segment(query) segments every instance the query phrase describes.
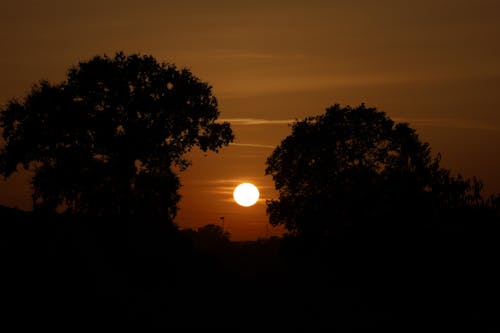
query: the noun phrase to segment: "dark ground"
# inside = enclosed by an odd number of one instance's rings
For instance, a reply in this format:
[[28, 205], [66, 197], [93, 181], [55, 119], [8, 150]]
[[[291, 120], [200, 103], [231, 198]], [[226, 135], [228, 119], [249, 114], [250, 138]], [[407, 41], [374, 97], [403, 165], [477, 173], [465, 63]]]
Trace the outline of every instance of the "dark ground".
[[476, 331], [498, 331], [498, 233], [496, 228], [478, 226], [472, 229], [460, 224], [417, 229], [348, 231], [328, 254], [303, 251], [298, 244], [279, 238], [263, 239], [252, 242], [231, 242], [202, 247], [194, 245], [188, 237], [165, 224], [142, 221], [69, 220], [61, 217], [42, 218], [1, 206], [0, 212], [1, 306], [0, 325], [4, 327], [41, 328], [209, 328], [226, 327], [244, 331], [264, 331], [270, 329], [316, 331], [322, 328], [338, 328], [340, 332], [365, 328], [389, 331], [470, 329]]

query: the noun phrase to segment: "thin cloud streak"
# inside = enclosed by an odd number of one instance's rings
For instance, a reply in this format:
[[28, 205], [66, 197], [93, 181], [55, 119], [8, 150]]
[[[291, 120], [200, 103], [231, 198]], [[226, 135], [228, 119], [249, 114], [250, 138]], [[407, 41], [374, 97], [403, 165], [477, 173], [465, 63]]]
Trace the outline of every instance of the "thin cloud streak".
[[256, 144], [248, 143], [231, 143], [230, 146], [248, 147], [258, 148], [273, 149], [275, 148], [275, 146], [269, 145]]
[[281, 93], [307, 92], [344, 87], [377, 86], [391, 84], [398, 84], [449, 80], [454, 78], [453, 74], [443, 73], [445, 74], [424, 75], [420, 73], [411, 73], [401, 72], [381, 76], [376, 73], [369, 75], [339, 75], [309, 74], [294, 76], [251, 77], [244, 80], [236, 80], [230, 85], [218, 88], [218, 95], [227, 98], [234, 98], [251, 97]]
[[[224, 198], [219, 201], [227, 202], [230, 202], [235, 203], [235, 200], [232, 198]], [[262, 197], [257, 200], [256, 204], [259, 203], [266, 203], [267, 199], [268, 200], [270, 199], [262, 198]]]
[[[235, 186], [233, 185], [225, 185], [227, 186], [219, 185], [215, 185], [215, 187], [208, 189], [202, 190], [203, 192], [218, 193], [233, 193]], [[258, 187], [259, 191], [261, 191], [273, 188], [272, 186], [266, 186], [260, 185], [256, 182], [254, 182], [257, 187]], [[226, 184], [230, 182], [228, 181], [220, 182], [214, 181], [213, 184], [219, 184], [223, 183]], [[235, 184], [239, 184], [244, 182], [235, 182]]]
[[401, 122], [408, 123], [413, 126], [432, 127], [444, 128], [459, 129], [478, 130], [495, 131], [499, 131], [500, 129], [498, 126], [491, 125], [484, 123], [464, 119], [442, 118], [400, 118], [396, 117], [392, 119], [396, 122]]
[[[299, 53], [292, 54], [275, 52], [271, 53], [267, 52], [261, 52], [257, 50], [226, 49], [219, 49], [208, 53], [206, 56], [213, 59], [233, 60], [277, 60], [290, 59], [294, 60], [306, 58], [305, 54]], [[198, 54], [193, 55], [197, 56]]]
[[254, 125], [271, 125], [286, 124], [290, 124], [296, 121], [296, 119], [272, 119], [252, 118], [223, 118], [219, 120], [222, 122], [229, 122], [233, 125], [251, 126]]
[[[500, 127], [481, 122], [464, 119], [448, 118], [411, 118], [393, 117], [392, 119], [396, 122], [405, 122], [413, 125], [425, 127], [437, 127], [457, 129], [485, 130], [494, 131], [500, 131]], [[220, 121], [226, 121], [231, 123], [232, 125], [241, 126], [270, 125], [275, 125], [292, 124], [301, 119], [273, 119], [251, 118], [225, 118]], [[231, 145], [253, 147], [270, 148], [274, 148], [274, 146], [248, 143], [234, 143]]]

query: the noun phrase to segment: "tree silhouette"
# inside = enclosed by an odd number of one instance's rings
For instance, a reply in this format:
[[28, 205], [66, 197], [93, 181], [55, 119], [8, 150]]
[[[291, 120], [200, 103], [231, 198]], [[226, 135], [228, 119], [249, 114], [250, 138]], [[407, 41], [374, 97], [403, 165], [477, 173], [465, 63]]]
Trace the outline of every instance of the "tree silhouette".
[[61, 206], [69, 213], [101, 216], [112, 215], [147, 214], [174, 218], [179, 197], [179, 179], [174, 170], [182, 171], [190, 164], [183, 155], [196, 146], [205, 151], [217, 151], [234, 139], [229, 123], [216, 122], [219, 115], [216, 100], [209, 85], [196, 77], [187, 69], [178, 70], [174, 64], [158, 63], [152, 56], [135, 54], [127, 56], [120, 52], [113, 57], [97, 56], [70, 69], [64, 82], [53, 84], [43, 81], [36, 85], [23, 101], [12, 100], [0, 112], [0, 123], [6, 144], [0, 155], [0, 173], [7, 177], [14, 173], [19, 164], [35, 172], [32, 180], [34, 208], [52, 212]]
[[199, 228], [198, 228], [192, 238], [196, 247], [213, 252], [226, 247], [230, 244], [230, 236], [229, 232], [225, 231], [221, 226], [214, 224], [208, 224]]
[[268, 201], [267, 211], [272, 225], [284, 225], [292, 234], [310, 236], [314, 239], [331, 236], [338, 227], [373, 224], [377, 222], [407, 222], [438, 219], [445, 211], [467, 207], [478, 207], [486, 204], [481, 196], [482, 184], [477, 180], [451, 176], [450, 171], [440, 167], [440, 155], [432, 158], [429, 143], [421, 142], [415, 130], [404, 123], [395, 123], [383, 112], [367, 107], [363, 104], [353, 108], [336, 104], [327, 109], [325, 114], [298, 121], [292, 125], [292, 134], [284, 139], [267, 160], [266, 175], [272, 175], [280, 199]]

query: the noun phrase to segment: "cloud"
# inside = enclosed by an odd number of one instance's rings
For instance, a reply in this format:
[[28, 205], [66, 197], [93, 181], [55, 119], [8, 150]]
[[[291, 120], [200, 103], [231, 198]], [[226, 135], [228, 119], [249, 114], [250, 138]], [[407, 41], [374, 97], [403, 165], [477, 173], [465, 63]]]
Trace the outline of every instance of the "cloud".
[[216, 187], [209, 189], [204, 190], [203, 192], [205, 192], [215, 194], [231, 195], [232, 196], [234, 190], [234, 186], [216, 186]]
[[250, 118], [222, 118], [224, 119], [220, 119], [220, 121], [225, 122], [223, 121], [229, 122], [233, 125], [240, 125], [244, 126], [253, 125], [269, 125], [286, 124], [290, 124], [296, 121], [296, 119], [272, 119]]
[[[392, 119], [396, 122], [406, 122], [413, 126], [450, 128], [457, 129], [483, 130], [494, 131], [500, 131], [500, 126], [475, 120], [455, 118], [422, 118], [400, 117], [393, 117]], [[226, 121], [231, 123], [231, 125], [240, 126], [271, 125], [291, 124], [299, 120], [297, 119], [272, 119], [250, 118], [225, 118], [220, 121]], [[231, 145], [240, 146], [256, 147], [265, 148], [274, 148], [274, 146], [248, 143], [234, 143]]]
[[498, 131], [500, 130], [500, 127], [482, 122], [474, 120], [463, 119], [453, 118], [400, 118], [396, 117], [392, 119], [396, 122], [403, 122], [408, 123], [412, 126], [431, 127], [461, 129], [477, 130]]
[[[233, 198], [232, 199], [232, 195], [231, 198], [224, 198], [219, 201], [228, 202], [234, 203], [235, 202]], [[261, 204], [266, 202], [266, 201], [270, 199], [262, 198], [260, 198], [258, 199], [256, 204], [259, 203]]]
[[277, 55], [268, 53], [246, 52], [221, 52], [223, 53], [214, 54], [208, 57], [219, 59], [244, 59], [248, 60], [252, 59], [259, 60], [274, 59], [278, 57]]
[[241, 60], [265, 60], [288, 59], [301, 59], [305, 58], [305, 54], [293, 54], [271, 53], [261, 52], [255, 51], [233, 50], [217, 50], [208, 55], [209, 58], [228, 60], [232, 59]]
[[209, 185], [209, 186], [214, 185], [218, 185], [218, 189], [234, 189], [234, 185], [236, 184], [248, 182], [255, 184], [259, 189], [263, 189], [272, 188], [272, 186], [268, 185], [260, 185], [265, 177], [246, 177], [244, 178], [221, 178], [217, 179], [201, 180], [197, 181], [197, 183], [201, 183]]
[[270, 185], [260, 185], [258, 181], [252, 181], [252, 179], [239, 180], [233, 179], [217, 179], [215, 180], [207, 181], [203, 189], [199, 190], [202, 192], [209, 193], [217, 197], [215, 200], [225, 202], [234, 202], [233, 195], [234, 188], [240, 183], [247, 182], [255, 183], [258, 188], [260, 193], [260, 197], [257, 201], [261, 203], [265, 201], [270, 198], [270, 192], [274, 187]]
[[247, 143], [231, 143], [230, 146], [248, 147], [260, 148], [269, 149], [274, 149], [275, 147], [276, 146], [268, 145], [257, 144]]
[[318, 73], [305, 73], [299, 74], [255, 76], [250, 74], [243, 79], [238, 77], [231, 78], [231, 84], [218, 86], [217, 91], [218, 96], [222, 96], [227, 99], [238, 98], [244, 98], [285, 93], [305, 92], [322, 91], [342, 87], [376, 86], [388, 84], [398, 84], [423, 81], [436, 80], [428, 77], [420, 77], [403, 73], [388, 74], [383, 76], [375, 74], [369, 75], [338, 75]]

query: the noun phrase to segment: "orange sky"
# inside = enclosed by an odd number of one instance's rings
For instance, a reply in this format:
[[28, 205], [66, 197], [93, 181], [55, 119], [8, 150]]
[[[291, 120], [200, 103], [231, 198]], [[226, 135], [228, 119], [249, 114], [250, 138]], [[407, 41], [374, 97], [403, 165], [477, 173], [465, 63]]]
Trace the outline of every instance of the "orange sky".
[[[181, 176], [183, 197], [176, 222], [182, 227], [198, 227], [208, 223], [220, 223], [219, 217], [225, 216], [225, 226], [235, 240], [252, 239], [266, 235], [265, 205], [262, 201], [250, 209], [237, 206], [231, 199], [232, 187], [239, 181], [250, 181], [258, 185], [264, 198], [275, 197], [272, 180], [264, 176], [265, 160], [272, 150], [289, 132], [288, 121], [318, 114], [333, 103], [357, 105], [362, 102], [386, 111], [391, 118], [411, 123], [436, 152], [442, 152], [444, 166], [468, 176], [476, 175], [484, 181], [487, 193], [500, 192], [500, 36], [500, 1], [438, 1], [242, 1], [49, 1], [3, 1], [0, 6], [0, 103], [14, 97], [22, 97], [34, 82], [44, 78], [54, 82], [61, 80], [69, 67], [96, 54], [113, 54], [118, 50], [151, 54], [159, 60], [190, 68], [194, 74], [213, 85], [220, 106], [221, 118], [231, 120], [236, 136], [235, 144], [207, 157], [193, 152], [193, 166]], [[25, 176], [20, 175], [0, 184], [0, 204], [31, 209], [29, 186]], [[280, 233], [269, 227], [269, 234]]]

